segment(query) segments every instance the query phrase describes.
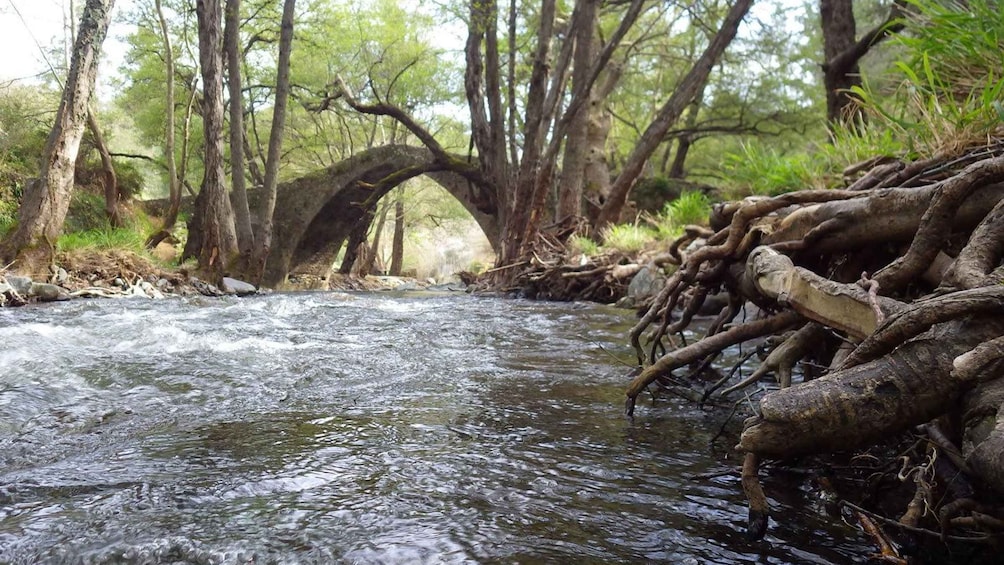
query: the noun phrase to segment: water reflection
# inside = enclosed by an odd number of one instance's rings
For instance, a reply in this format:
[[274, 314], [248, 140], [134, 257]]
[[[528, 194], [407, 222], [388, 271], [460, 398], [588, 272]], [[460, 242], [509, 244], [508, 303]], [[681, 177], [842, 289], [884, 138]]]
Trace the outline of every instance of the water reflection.
[[5, 345], [0, 362], [0, 563], [597, 563], [845, 563], [870, 551], [855, 531], [825, 517], [797, 482], [769, 486], [786, 497], [773, 501], [786, 518], [765, 542], [751, 545], [744, 540], [745, 508], [732, 459], [707, 447], [723, 415], [669, 399], [630, 422], [621, 415], [626, 370], [615, 358], [631, 359], [624, 337], [633, 320], [629, 313], [602, 307], [425, 295], [390, 296], [320, 293], [266, 296], [246, 300], [137, 302], [77, 301], [46, 308], [4, 312], [0, 326]]

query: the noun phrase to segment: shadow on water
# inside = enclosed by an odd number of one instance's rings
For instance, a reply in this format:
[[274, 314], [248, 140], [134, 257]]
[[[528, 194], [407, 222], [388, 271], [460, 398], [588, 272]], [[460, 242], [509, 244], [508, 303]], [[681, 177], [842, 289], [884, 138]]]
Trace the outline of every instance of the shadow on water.
[[264, 296], [241, 301], [73, 302], [49, 308], [0, 310], [0, 563], [860, 563], [872, 549], [856, 530], [830, 518], [805, 481], [789, 478], [767, 484], [778, 517], [766, 541], [752, 544], [744, 539], [745, 510], [734, 459], [722, 446], [708, 447], [726, 414], [670, 400], [640, 411], [633, 423], [621, 415], [626, 370], [615, 358], [631, 359], [625, 340], [631, 313], [583, 304], [544, 304], [457, 296], [318, 293]]

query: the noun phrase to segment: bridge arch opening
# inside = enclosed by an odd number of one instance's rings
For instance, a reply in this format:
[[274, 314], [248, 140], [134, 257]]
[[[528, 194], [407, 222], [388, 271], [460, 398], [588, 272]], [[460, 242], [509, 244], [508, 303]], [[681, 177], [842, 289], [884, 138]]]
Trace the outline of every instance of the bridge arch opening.
[[[325, 169], [280, 185], [277, 200], [273, 246], [266, 269], [264, 284], [276, 287], [292, 272], [322, 276], [328, 273], [340, 249], [347, 246], [354, 233], [357, 241], [361, 232], [364, 236], [378, 212], [378, 205], [394, 187], [376, 185], [380, 180], [397, 171], [430, 162], [431, 154], [424, 148], [399, 145], [392, 145], [370, 149]], [[452, 172], [431, 172], [421, 175], [425, 182], [433, 182], [450, 195], [467, 211], [493, 248], [497, 248], [500, 236], [496, 215], [479, 209], [474, 190], [464, 178]]]

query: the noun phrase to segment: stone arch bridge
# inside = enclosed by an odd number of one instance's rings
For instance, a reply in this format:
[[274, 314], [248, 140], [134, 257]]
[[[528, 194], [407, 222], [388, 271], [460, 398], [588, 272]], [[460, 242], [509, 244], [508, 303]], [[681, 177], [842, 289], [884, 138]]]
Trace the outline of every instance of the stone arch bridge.
[[[390, 174], [406, 168], [431, 163], [433, 159], [431, 152], [421, 147], [401, 145], [387, 145], [366, 150], [320, 171], [279, 185], [274, 220], [275, 232], [263, 282], [267, 286], [277, 286], [292, 272], [323, 275], [328, 272], [339, 250], [361, 222], [370, 222], [378, 201], [395, 186], [384, 186], [377, 193], [372, 186]], [[478, 189], [457, 173], [439, 171], [424, 173], [451, 194], [471, 213], [496, 251], [500, 238], [500, 228], [496, 214], [479, 206]]]

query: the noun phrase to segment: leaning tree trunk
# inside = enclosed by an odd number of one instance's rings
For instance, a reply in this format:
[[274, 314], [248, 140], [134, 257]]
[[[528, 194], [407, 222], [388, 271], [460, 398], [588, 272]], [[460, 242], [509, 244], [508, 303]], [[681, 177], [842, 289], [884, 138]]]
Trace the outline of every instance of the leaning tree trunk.
[[394, 232], [392, 242], [392, 246], [391, 263], [389, 273], [392, 276], [401, 276], [403, 266], [404, 244], [405, 215], [403, 195], [403, 190], [399, 189], [399, 193], [395, 202], [395, 217]]
[[199, 55], [204, 87], [203, 110], [205, 157], [204, 161], [205, 171], [200, 195], [198, 212], [199, 248], [195, 253], [198, 259], [199, 270], [217, 282], [221, 280], [228, 263], [234, 259], [237, 253], [237, 244], [233, 214], [225, 183], [223, 131], [224, 119], [221, 37], [221, 9], [220, 0], [198, 0], [196, 6], [199, 25]]
[[598, 233], [606, 226], [617, 222], [630, 192], [647, 161], [662, 142], [668, 129], [678, 120], [684, 110], [704, 87], [713, 68], [735, 36], [740, 24], [752, 5], [753, 0], [736, 0], [723, 21], [720, 28], [704, 52], [683, 79], [648, 127], [631, 153], [611, 189], [609, 198], [601, 210], [594, 228], [594, 233]]
[[289, 78], [290, 56], [292, 47], [295, 0], [285, 0], [281, 23], [275, 97], [264, 179], [263, 194], [259, 211], [259, 230], [254, 239], [255, 248], [251, 274], [254, 281], [260, 283], [265, 271], [265, 264], [271, 248], [274, 212], [277, 195], [278, 170], [289, 90]]
[[[168, 175], [169, 205], [163, 219], [161, 229], [149, 236], [146, 242], [146, 247], [153, 248], [169, 237], [177, 221], [181, 204], [181, 185], [175, 157], [175, 79], [174, 75], [175, 69], [173, 48], [161, 0], [155, 0], [155, 9], [157, 13], [159, 29], [164, 50], [165, 70], [165, 132], [164, 153]], [[186, 142], [188, 128], [186, 119]], [[185, 145], [187, 153], [187, 142]]]
[[21, 202], [17, 226], [0, 247], [0, 254], [5, 264], [15, 260], [17, 270], [33, 275], [45, 272], [53, 260], [56, 241], [61, 233], [70, 201], [74, 178], [74, 166], [89, 111], [89, 105], [95, 82], [100, 52], [110, 21], [114, 0], [88, 0], [85, 6], [74, 45], [69, 72], [55, 121], [45, 146], [39, 179], [28, 186]]
[[227, 83], [229, 95], [229, 134], [232, 188], [231, 201], [234, 209], [238, 244], [243, 270], [250, 266], [254, 247], [254, 238], [245, 180], [244, 129], [240, 47], [239, 46], [239, 33], [241, 0], [227, 0], [225, 7], [224, 50], [227, 61]]
[[101, 159], [106, 215], [112, 228], [122, 227], [122, 221], [119, 209], [119, 195], [117, 177], [109, 150], [102, 133], [94, 110], [90, 109], [88, 113], [87, 124]]

